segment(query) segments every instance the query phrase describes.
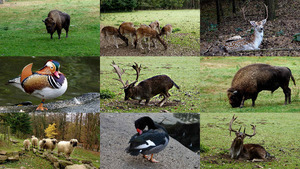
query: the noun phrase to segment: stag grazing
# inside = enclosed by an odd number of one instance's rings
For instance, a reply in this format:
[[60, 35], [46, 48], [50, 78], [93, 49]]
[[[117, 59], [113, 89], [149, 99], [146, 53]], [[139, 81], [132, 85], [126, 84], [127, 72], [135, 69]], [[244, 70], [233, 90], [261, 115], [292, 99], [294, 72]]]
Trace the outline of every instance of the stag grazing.
[[[136, 39], [134, 43], [135, 45], [135, 49], [137, 46], [137, 44], [139, 44], [141, 49], [144, 49], [141, 43], [141, 39], [145, 38], [153, 40], [154, 39], [158, 39], [162, 45], [163, 45], [166, 50], [167, 48], [167, 44], [160, 38], [160, 34], [155, 30], [151, 28], [144, 26], [139, 28], [138, 28], [136, 32]], [[148, 39], [148, 50], [150, 50], [150, 42]], [[156, 47], [155, 43], [153, 41], [153, 43], [155, 46]]]
[[160, 32], [160, 25], [158, 21], [156, 19], [156, 21], [149, 24], [150, 27], [154, 30], [156, 30], [159, 34]]
[[[123, 22], [119, 27], [119, 33], [121, 36], [122, 40], [124, 40], [127, 45], [128, 45], [128, 40], [130, 39], [133, 47], [134, 45], [134, 41], [136, 34], [136, 29], [134, 27], [133, 23], [129, 22]], [[123, 39], [128, 39], [127, 40], [127, 44], [126, 41], [126, 40]]]
[[251, 138], [252, 137], [256, 134], [256, 126], [252, 125], [251, 125], [253, 130], [253, 134], [251, 135], [245, 133], [245, 129], [244, 127], [244, 132], [240, 132], [241, 128], [237, 131], [232, 129], [232, 123], [238, 118], [233, 116], [229, 124], [229, 128], [230, 134], [231, 136], [231, 132], [235, 132], [236, 137], [232, 143], [230, 150], [230, 154], [232, 159], [242, 159], [256, 161], [265, 161], [268, 157], [269, 159], [270, 155], [265, 149], [265, 148], [257, 144], [243, 144], [243, 141], [246, 137], [247, 136]]
[[160, 36], [164, 37], [162, 36], [166, 35], [166, 38], [168, 38], [172, 32], [172, 25], [170, 24], [168, 24], [164, 26], [161, 31]]
[[173, 87], [173, 85], [178, 89], [180, 88], [179, 87], [171, 78], [166, 75], [158, 75], [145, 80], [141, 82], [136, 86], [135, 85], [138, 81], [139, 76], [141, 68], [141, 64], [139, 67], [137, 63], [131, 67], [136, 71], [136, 80], [130, 84], [129, 85], [128, 80], [124, 83], [121, 77], [125, 72], [124, 69], [120, 69], [113, 61], [112, 65], [116, 72], [119, 78], [120, 79], [115, 79], [122, 83], [125, 94], [125, 101], [129, 99], [130, 98], [135, 100], [139, 100], [139, 104], [140, 104], [142, 100], [146, 99], [145, 105], [149, 105], [148, 104], [151, 98], [159, 94], [163, 96], [163, 99], [157, 104], [161, 107], [167, 100], [171, 95], [170, 95], [168, 91]]
[[242, 38], [236, 39], [238, 38], [232, 38], [226, 41], [225, 44], [225, 48], [224, 46], [225, 51], [229, 52], [247, 50], [257, 50], [261, 49], [259, 47], [262, 42], [264, 33], [264, 26], [267, 20], [268, 16], [268, 7], [264, 4], [266, 11], [267, 17], [261, 21], [255, 22], [257, 21], [251, 21], [246, 19], [245, 14], [245, 7], [242, 8], [243, 16], [245, 20], [249, 21], [252, 26], [253, 26], [254, 32], [250, 37]]
[[101, 31], [101, 34], [107, 42], [108, 44], [109, 42], [108, 38], [111, 37], [112, 37], [113, 40], [116, 47], [117, 49], [118, 47], [118, 45], [116, 41], [116, 38], [120, 37], [119, 34], [118, 29], [110, 26], [108, 26], [104, 27]]

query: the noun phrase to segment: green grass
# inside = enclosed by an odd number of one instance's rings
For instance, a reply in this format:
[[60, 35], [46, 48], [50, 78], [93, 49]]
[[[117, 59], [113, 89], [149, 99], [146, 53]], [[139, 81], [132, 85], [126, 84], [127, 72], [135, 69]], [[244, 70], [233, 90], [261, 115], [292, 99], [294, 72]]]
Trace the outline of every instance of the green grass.
[[171, 34], [171, 41], [170, 43], [188, 47], [195, 49], [200, 49], [200, 10], [147, 10], [143, 11], [128, 12], [116, 13], [101, 13], [100, 18], [100, 22], [102, 26], [111, 26], [118, 27], [124, 21], [129, 22], [133, 22], [137, 29], [140, 24], [145, 24], [149, 25], [152, 21], [158, 20], [161, 27], [165, 26], [167, 24], [172, 24], [173, 30], [177, 30], [175, 33]]
[[[105, 90], [107, 89], [117, 94], [113, 99], [101, 99], [100, 104], [101, 112], [159, 112], [163, 110], [166, 110], [170, 112], [200, 112], [199, 104], [200, 100], [199, 73], [199, 57], [100, 57], [100, 89]], [[166, 104], [169, 104], [169, 106], [158, 107], [153, 105], [145, 106], [144, 105], [145, 100], [143, 100], [142, 105], [137, 105], [137, 101], [124, 102], [124, 96], [125, 96], [121, 83], [113, 79], [118, 77], [111, 66], [113, 60], [121, 68], [125, 69], [125, 73], [122, 77], [124, 83], [127, 79], [130, 83], [134, 81], [136, 77], [135, 72], [131, 67], [135, 62], [142, 65], [141, 73], [139, 78], [139, 82], [156, 75], [164, 74], [169, 76], [180, 87], [181, 92], [174, 87], [168, 91], [171, 95]], [[162, 99], [157, 96], [150, 100], [150, 105], [154, 100], [156, 103]], [[180, 101], [178, 104], [175, 100]]]
[[300, 134], [299, 133], [300, 129], [298, 123], [300, 119], [299, 113], [255, 113], [257, 114], [249, 113], [235, 114], [239, 117], [237, 119], [233, 124], [233, 129], [237, 129], [241, 126], [246, 127], [246, 133], [251, 134], [252, 132], [250, 124], [256, 125], [256, 135], [250, 139], [247, 137], [244, 141], [245, 144], [250, 143], [262, 145], [270, 154], [276, 158], [268, 162], [253, 163], [242, 160], [221, 159], [222, 154], [228, 154], [232, 141], [235, 137], [233, 132], [230, 137], [228, 129], [228, 125], [233, 115], [234, 114], [220, 113], [202, 113], [200, 119], [201, 143], [202, 144], [209, 147], [211, 149], [206, 153], [200, 153], [200, 168], [236, 168], [234, 169], [243, 168], [257, 168], [256, 165], [262, 166], [265, 168], [299, 168], [300, 145], [299, 138]]
[[299, 87], [293, 85], [293, 82], [291, 80], [289, 86], [292, 92], [291, 99], [292, 103], [288, 105], [284, 105], [284, 94], [281, 88], [277, 89], [272, 95], [270, 91], [263, 91], [259, 93], [257, 98], [255, 107], [251, 106], [252, 102], [251, 99], [245, 101], [245, 106], [242, 108], [232, 108], [228, 100], [227, 93], [227, 89], [231, 87], [231, 82], [236, 72], [241, 68], [247, 65], [255, 63], [264, 63], [272, 65], [288, 67], [290, 68], [295, 79], [297, 85], [299, 85], [300, 81], [300, 58], [294, 57], [223, 57], [202, 57], [200, 60], [200, 71], [201, 79], [200, 83], [201, 89], [201, 112], [206, 112], [210, 113], [219, 112], [284, 112], [300, 112], [299, 103], [299, 91], [300, 91]]
[[[0, 7], [1, 11], [1, 18], [6, 18], [0, 20], [0, 56], [100, 56], [100, 42], [99, 38], [100, 36], [99, 13], [99, 1], [89, 0], [79, 1], [81, 0], [47, 0], [43, 1], [23, 0], [6, 2]], [[64, 29], [62, 30], [61, 39], [58, 39], [57, 31], [53, 35], [53, 39], [50, 39], [50, 34], [47, 33], [45, 25], [42, 21], [48, 16], [49, 10], [57, 9], [67, 13], [71, 16], [71, 23], [69, 33], [69, 37], [65, 38], [66, 33]]]

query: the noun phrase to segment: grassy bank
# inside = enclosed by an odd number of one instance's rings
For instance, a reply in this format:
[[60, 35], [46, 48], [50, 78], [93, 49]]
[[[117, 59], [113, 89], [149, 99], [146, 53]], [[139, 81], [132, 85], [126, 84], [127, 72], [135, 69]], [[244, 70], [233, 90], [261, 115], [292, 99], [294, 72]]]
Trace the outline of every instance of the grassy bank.
[[200, 50], [200, 10], [147, 10], [145, 11], [124, 12], [120, 13], [101, 13], [100, 20], [102, 26], [111, 26], [118, 27], [124, 21], [129, 22], [133, 22], [137, 29], [140, 24], [144, 24], [148, 25], [152, 22], [159, 20], [161, 28], [167, 24], [171, 24], [174, 30], [178, 30], [171, 35], [171, 44], [177, 45], [190, 48], [194, 50]]
[[[158, 112], [162, 111], [177, 112], [199, 112], [200, 93], [199, 80], [199, 57], [100, 57], [100, 90], [110, 90], [116, 94], [115, 98], [107, 99], [101, 99], [100, 104], [101, 112]], [[111, 66], [112, 60], [121, 68], [125, 69], [125, 73], [122, 77], [124, 83], [127, 79], [131, 83], [136, 79], [135, 71], [130, 67], [136, 62], [142, 65], [141, 73], [139, 78], [139, 82], [156, 75], [164, 74], [169, 76], [176, 84], [180, 86], [180, 91], [174, 87], [168, 91], [171, 95], [171, 96], [163, 107], [158, 107], [154, 105], [159, 102], [162, 98], [155, 97], [150, 100], [150, 106], [144, 106], [145, 99], [143, 100], [142, 105], [138, 105], [138, 101], [124, 101], [124, 96], [125, 96], [121, 83], [114, 79], [118, 77]]]
[[277, 89], [272, 95], [270, 91], [263, 91], [259, 93], [257, 98], [255, 107], [251, 107], [252, 101], [246, 99], [244, 108], [232, 108], [228, 100], [227, 93], [227, 89], [231, 87], [231, 82], [236, 72], [241, 68], [247, 65], [255, 63], [264, 63], [272, 65], [288, 67], [291, 69], [292, 73], [295, 78], [296, 84], [300, 84], [300, 59], [295, 57], [225, 57], [201, 57], [200, 62], [200, 71], [201, 79], [200, 83], [201, 89], [201, 112], [209, 112], [207, 113], [215, 112], [300, 112], [299, 105], [299, 94], [300, 90], [298, 86], [294, 86], [292, 81], [290, 81], [291, 95], [291, 99], [292, 103], [288, 105], [284, 105], [284, 94], [281, 88]]
[[200, 168], [260, 168], [256, 166], [261, 166], [265, 168], [297, 168], [300, 162], [299, 157], [300, 153], [299, 148], [300, 144], [298, 139], [299, 137], [299, 126], [296, 125], [300, 119], [299, 113], [255, 113], [257, 114], [249, 113], [235, 114], [238, 116], [237, 120], [233, 124], [233, 129], [237, 129], [241, 126], [248, 128], [245, 133], [252, 134], [250, 123], [256, 125], [256, 135], [250, 139], [248, 137], [244, 139], [244, 143], [246, 144], [250, 143], [262, 145], [271, 155], [276, 157], [273, 160], [266, 162], [253, 163], [245, 160], [231, 160], [229, 154], [229, 149], [234, 138], [235, 138], [235, 134], [229, 135], [228, 126], [233, 114], [223, 113], [202, 113], [200, 119], [201, 143], [210, 149], [208, 152], [200, 154]]
[[[1, 14], [0, 15], [2, 19], [0, 21], [0, 56], [100, 56], [100, 42], [99, 38], [100, 34], [99, 17], [100, 8], [99, 7], [99, 1], [89, 0], [82, 1], [78, 0], [47, 0], [43, 1], [23, 0], [16, 1], [10, 1], [0, 5]], [[50, 11], [56, 9], [68, 13], [71, 17], [71, 23], [69, 33], [69, 37], [65, 38], [66, 33], [64, 29], [62, 30], [61, 39], [58, 39], [57, 31], [53, 35], [53, 39], [50, 39], [50, 34], [47, 33], [45, 25], [42, 21], [46, 18], [49, 12]]]

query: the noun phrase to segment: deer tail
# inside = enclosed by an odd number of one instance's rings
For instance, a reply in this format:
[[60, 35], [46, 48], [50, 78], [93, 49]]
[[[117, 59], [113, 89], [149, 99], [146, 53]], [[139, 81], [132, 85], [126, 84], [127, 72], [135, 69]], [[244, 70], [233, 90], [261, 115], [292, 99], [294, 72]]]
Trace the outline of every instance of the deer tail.
[[296, 86], [296, 83], [291, 71], [288, 67], [286, 68], [290, 71], [291, 77], [291, 78], [295, 86]]
[[166, 51], [167, 49], [167, 44], [161, 39], [159, 34], [158, 33], [156, 37], [160, 42], [164, 47]]

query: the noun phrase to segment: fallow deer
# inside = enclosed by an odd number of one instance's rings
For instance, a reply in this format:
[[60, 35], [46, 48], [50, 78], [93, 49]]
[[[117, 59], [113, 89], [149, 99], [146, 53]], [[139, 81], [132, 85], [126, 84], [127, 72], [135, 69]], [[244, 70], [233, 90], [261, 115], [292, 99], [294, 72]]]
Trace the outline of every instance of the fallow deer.
[[179, 89], [179, 87], [171, 78], [166, 75], [158, 75], [142, 81], [136, 86], [135, 85], [138, 81], [139, 76], [141, 68], [141, 64], [139, 67], [137, 63], [131, 67], [136, 71], [136, 80], [130, 84], [129, 85], [128, 80], [124, 83], [121, 77], [125, 72], [124, 69], [120, 69], [115, 63], [116, 62], [112, 62], [112, 65], [116, 72], [119, 78], [120, 79], [114, 79], [120, 81], [123, 85], [124, 86], [120, 89], [124, 89], [125, 95], [125, 101], [129, 99], [130, 98], [135, 100], [139, 100], [139, 104], [140, 104], [142, 100], [146, 99], [145, 105], [149, 105], [148, 104], [151, 98], [159, 94], [163, 96], [163, 99], [158, 103], [159, 107], [163, 106], [167, 99], [171, 96], [168, 91], [174, 86], [178, 89]]
[[[155, 30], [151, 28], [147, 27], [141, 27], [137, 29], [136, 34], [136, 38], [134, 44], [135, 44], [135, 48], [136, 48], [138, 43], [139, 43], [141, 49], [144, 49], [141, 43], [141, 39], [146, 38], [151, 39], [149, 40], [148, 41], [148, 50], [150, 50], [150, 40], [157, 39], [159, 40], [162, 45], [163, 45], [165, 49], [167, 49], [167, 45], [160, 37], [159, 33]], [[154, 42], [155, 48], [156, 46]]]
[[166, 35], [166, 39], [169, 37], [172, 32], [172, 25], [170, 24], [168, 24], [164, 26], [161, 30], [160, 36], [164, 37], [162, 36]]
[[110, 26], [108, 26], [104, 27], [101, 31], [101, 34], [107, 42], [108, 44], [109, 42], [110, 41], [106, 38], [112, 37], [113, 40], [116, 47], [118, 48], [118, 43], [117, 45], [116, 38], [121, 36], [119, 36], [119, 34], [118, 29], [114, 27]]
[[[266, 10], [267, 16], [266, 18], [261, 21], [255, 22], [257, 21], [252, 21], [248, 20], [253, 27], [254, 29], [254, 33], [249, 37], [237, 39], [231, 39], [226, 41], [224, 47], [225, 51], [229, 52], [247, 50], [257, 50], [261, 49], [259, 47], [262, 42], [264, 33], [264, 26], [267, 20], [268, 16], [268, 7], [264, 4]], [[242, 10], [244, 19], [247, 20], [245, 16], [245, 7], [243, 7]]]
[[[119, 27], [119, 32], [122, 37], [123, 35], [123, 39], [127, 38], [127, 42], [130, 39], [133, 47], [134, 45], [134, 41], [136, 34], [136, 29], [134, 27], [133, 23], [129, 22], [123, 22]], [[128, 43], [127, 44], [128, 46]]]
[[243, 141], [246, 137], [247, 136], [251, 138], [252, 137], [256, 134], [256, 126], [251, 124], [253, 130], [253, 134], [251, 135], [245, 133], [245, 129], [244, 127], [244, 132], [240, 132], [241, 128], [237, 131], [232, 129], [232, 123], [238, 118], [233, 116], [229, 124], [229, 128], [230, 134], [231, 136], [231, 132], [235, 132], [236, 137], [233, 141], [231, 145], [230, 151], [230, 155], [232, 159], [239, 159], [252, 160], [253, 162], [258, 161], [265, 161], [268, 157], [269, 159], [270, 155], [265, 149], [265, 148], [260, 145], [256, 144], [244, 144]]
[[157, 20], [149, 24], [150, 27], [155, 30], [159, 33], [160, 33], [160, 25], [158, 21]]

